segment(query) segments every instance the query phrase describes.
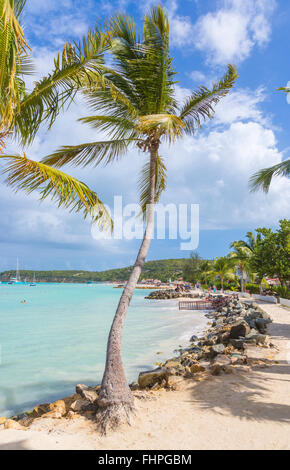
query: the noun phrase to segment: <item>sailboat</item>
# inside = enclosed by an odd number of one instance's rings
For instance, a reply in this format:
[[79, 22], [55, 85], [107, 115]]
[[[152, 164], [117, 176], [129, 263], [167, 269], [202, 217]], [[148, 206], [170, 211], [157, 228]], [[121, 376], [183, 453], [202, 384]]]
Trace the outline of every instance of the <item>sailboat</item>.
[[34, 272], [33, 281], [34, 282], [30, 283], [31, 288], [32, 287], [36, 286], [36, 284], [35, 274]]
[[10, 278], [10, 282], [9, 280], [8, 284], [23, 284], [23, 282], [21, 282], [19, 270], [19, 261], [17, 257], [16, 277]]

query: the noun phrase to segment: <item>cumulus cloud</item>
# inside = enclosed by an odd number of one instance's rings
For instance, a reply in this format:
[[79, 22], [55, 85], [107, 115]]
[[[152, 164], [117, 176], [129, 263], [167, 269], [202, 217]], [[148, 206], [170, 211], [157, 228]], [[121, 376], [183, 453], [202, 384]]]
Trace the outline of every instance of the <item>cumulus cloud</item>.
[[224, 0], [221, 4], [220, 8], [213, 12], [209, 12], [199, 18], [193, 29], [193, 34], [195, 38], [197, 48], [206, 53], [209, 62], [216, 64], [224, 64], [228, 62], [240, 62], [246, 59], [250, 54], [254, 46], [264, 46], [270, 40], [271, 32], [271, 25], [270, 21], [276, 4], [275, 0]]

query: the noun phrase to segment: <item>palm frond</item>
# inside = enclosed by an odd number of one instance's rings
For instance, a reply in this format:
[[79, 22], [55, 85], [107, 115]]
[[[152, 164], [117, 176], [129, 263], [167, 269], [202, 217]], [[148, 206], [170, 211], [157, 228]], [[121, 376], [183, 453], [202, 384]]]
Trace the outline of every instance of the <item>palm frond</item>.
[[270, 187], [273, 176], [288, 176], [289, 178], [290, 172], [290, 158], [278, 164], [268, 168], [260, 170], [251, 177], [249, 182], [251, 191], [252, 192], [256, 191], [260, 189], [267, 193]]
[[[138, 183], [140, 195], [140, 203], [144, 217], [146, 213], [146, 208], [149, 203], [150, 191], [150, 161], [147, 161], [141, 171], [140, 177]], [[155, 182], [155, 203], [158, 202], [162, 193], [166, 188], [167, 172], [166, 167], [164, 163], [164, 159], [158, 154], [156, 160], [156, 164], [155, 175], [156, 173]]]
[[213, 117], [214, 111], [214, 106], [219, 102], [222, 97], [226, 96], [233, 87], [238, 75], [235, 67], [231, 65], [228, 65], [228, 70], [224, 77], [218, 82], [214, 84], [211, 90], [205, 87], [201, 87], [190, 96], [186, 100], [180, 111], [180, 118], [186, 123], [186, 131], [191, 134], [196, 128], [200, 127], [202, 120]]
[[114, 140], [138, 138], [140, 133], [138, 132], [136, 128], [134, 119], [124, 119], [108, 115], [102, 116], [95, 115], [78, 119], [83, 123], [88, 124], [93, 128], [105, 132]]
[[27, 57], [27, 51], [29, 48], [26, 42], [22, 28], [19, 22], [19, 16], [25, 3], [24, 0], [13, 1], [9, 0], [0, 0], [0, 130], [9, 128], [15, 114], [19, 109], [19, 104], [24, 88], [24, 84], [20, 77], [21, 70], [20, 65], [22, 57]]
[[24, 157], [11, 155], [1, 155], [0, 159], [5, 159], [8, 163], [3, 171], [7, 176], [5, 183], [17, 191], [22, 190], [29, 194], [36, 190], [40, 192], [41, 202], [48, 197], [52, 200], [57, 202], [58, 206], [68, 208], [72, 211], [77, 212], [83, 211], [84, 217], [90, 215], [94, 221], [98, 222], [102, 228], [112, 228], [112, 222], [109, 214], [103, 203], [93, 191], [85, 184], [61, 171], [38, 162], [28, 159], [25, 155]]
[[138, 127], [141, 132], [148, 134], [155, 129], [157, 131], [157, 135], [160, 136], [165, 135], [165, 136], [169, 142], [174, 141], [176, 137], [180, 137], [182, 135], [182, 131], [185, 126], [184, 122], [180, 118], [176, 116], [163, 113], [165, 114], [157, 114], [139, 117], [139, 123]]
[[95, 88], [104, 86], [103, 68], [104, 60], [104, 53], [110, 47], [111, 36], [111, 32], [103, 32], [97, 27], [80, 41], [72, 44], [69, 41], [64, 47], [62, 53], [58, 55], [54, 62], [54, 71], [37, 83], [31, 93], [27, 94], [21, 102], [19, 112], [15, 119], [14, 125], [16, 133], [24, 145], [31, 143], [41, 123], [46, 121], [49, 129], [53, 124], [60, 111], [71, 104], [74, 99], [76, 92], [83, 87], [94, 86]]
[[107, 164], [115, 160], [118, 160], [121, 156], [127, 152], [128, 146], [134, 142], [133, 140], [122, 140], [117, 140], [105, 141], [86, 143], [74, 146], [63, 146], [55, 153], [46, 157], [41, 162], [58, 168], [68, 164], [75, 166], [80, 166], [84, 167], [91, 164], [95, 166], [99, 165], [101, 163]]

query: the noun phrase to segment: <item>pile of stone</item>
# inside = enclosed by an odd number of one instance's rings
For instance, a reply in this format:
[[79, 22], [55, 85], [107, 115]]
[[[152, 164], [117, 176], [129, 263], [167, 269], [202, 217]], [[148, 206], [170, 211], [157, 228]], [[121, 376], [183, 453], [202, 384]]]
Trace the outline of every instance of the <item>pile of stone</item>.
[[155, 390], [163, 387], [171, 389], [177, 377], [189, 378], [205, 372], [215, 375], [226, 373], [232, 373], [235, 369], [248, 371], [250, 363], [247, 352], [250, 348], [259, 346], [264, 347], [273, 347], [266, 333], [267, 325], [272, 322], [271, 317], [256, 304], [247, 303], [231, 299], [227, 303], [214, 312], [208, 313], [207, 317], [211, 320], [210, 327], [202, 338], [192, 337], [189, 348], [176, 350], [180, 355], [169, 360], [155, 370], [139, 373], [138, 383], [141, 388], [149, 388]]
[[174, 289], [169, 289], [165, 290], [160, 290], [151, 292], [145, 299], [153, 300], [161, 300], [176, 299], [185, 297], [188, 298], [201, 298], [205, 296], [204, 294], [194, 293], [192, 293], [177, 291]]

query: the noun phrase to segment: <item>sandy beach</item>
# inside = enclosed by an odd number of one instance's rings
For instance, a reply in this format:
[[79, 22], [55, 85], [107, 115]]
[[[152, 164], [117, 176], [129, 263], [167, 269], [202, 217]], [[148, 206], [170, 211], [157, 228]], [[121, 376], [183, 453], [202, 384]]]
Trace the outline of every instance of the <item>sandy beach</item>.
[[152, 450], [195, 449], [290, 449], [289, 429], [290, 421], [289, 379], [290, 373], [290, 310], [279, 305], [262, 303], [263, 308], [274, 318], [268, 330], [272, 342], [278, 349], [255, 348], [256, 358], [265, 359], [271, 362], [270, 366], [258, 366], [247, 372], [236, 371], [231, 375], [212, 376], [195, 380], [185, 380], [181, 378], [176, 391], [161, 390], [154, 392], [145, 392], [146, 399], [136, 399], [137, 414], [130, 428], [126, 426], [104, 437], [95, 432], [95, 424], [82, 417], [71, 419], [37, 419], [27, 431], [12, 429], [0, 431], [0, 450], [15, 449], [19, 450], [34, 449], [103, 449], [148, 449]]

